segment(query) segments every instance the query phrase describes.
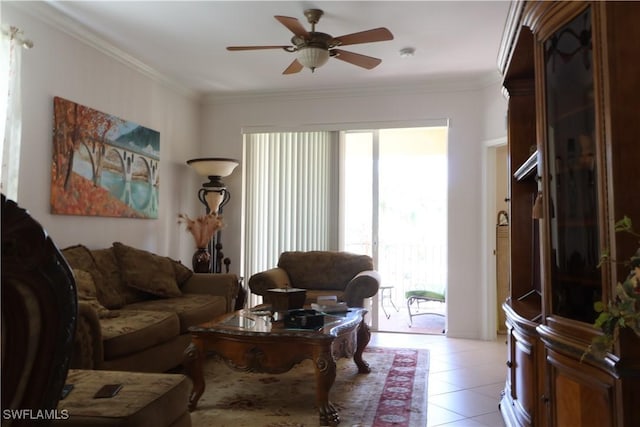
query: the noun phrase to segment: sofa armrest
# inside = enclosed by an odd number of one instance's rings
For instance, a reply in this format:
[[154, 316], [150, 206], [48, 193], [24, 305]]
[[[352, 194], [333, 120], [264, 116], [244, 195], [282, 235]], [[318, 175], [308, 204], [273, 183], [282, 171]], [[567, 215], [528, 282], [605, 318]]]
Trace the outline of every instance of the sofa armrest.
[[100, 323], [98, 315], [95, 309], [88, 302], [78, 301], [78, 315], [72, 355], [71, 354], [70, 368], [77, 369], [99, 369], [103, 361], [103, 342]]
[[265, 271], [254, 274], [250, 277], [248, 285], [251, 292], [258, 295], [265, 296], [267, 295], [267, 290], [275, 288], [285, 288], [290, 286], [291, 282], [287, 273], [284, 269], [276, 267]]
[[363, 307], [364, 303], [364, 299], [374, 296], [378, 291], [380, 284], [380, 274], [376, 271], [372, 270], [369, 270], [358, 273], [347, 285], [344, 292], [344, 299], [349, 307]]
[[180, 290], [187, 294], [206, 294], [224, 296], [226, 300], [227, 312], [233, 311], [235, 307], [235, 301], [238, 296], [240, 284], [237, 275], [233, 274], [205, 273], [194, 273], [185, 283]]

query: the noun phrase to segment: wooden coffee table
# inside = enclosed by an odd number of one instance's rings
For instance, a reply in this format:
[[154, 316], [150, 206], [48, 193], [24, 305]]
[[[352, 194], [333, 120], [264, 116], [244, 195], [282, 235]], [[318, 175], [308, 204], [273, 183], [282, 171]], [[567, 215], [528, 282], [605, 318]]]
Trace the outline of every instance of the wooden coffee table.
[[184, 363], [187, 374], [193, 380], [193, 389], [190, 395], [189, 409], [194, 411], [205, 388], [203, 365], [206, 356], [211, 353], [216, 354], [222, 358], [230, 368], [242, 371], [277, 374], [286, 372], [305, 359], [311, 359], [315, 365], [316, 397], [321, 425], [339, 425], [339, 416], [337, 411], [329, 401], [329, 393], [336, 376], [336, 359], [343, 357], [353, 357], [359, 373], [370, 373], [369, 365], [362, 359], [362, 354], [370, 339], [370, 331], [364, 320], [366, 309], [354, 308], [345, 313], [327, 314], [324, 319], [324, 327], [319, 330], [289, 329], [284, 327], [283, 322], [271, 322], [267, 316], [256, 315], [247, 310], [241, 310], [218, 317], [211, 321], [191, 328], [192, 342], [186, 350]]

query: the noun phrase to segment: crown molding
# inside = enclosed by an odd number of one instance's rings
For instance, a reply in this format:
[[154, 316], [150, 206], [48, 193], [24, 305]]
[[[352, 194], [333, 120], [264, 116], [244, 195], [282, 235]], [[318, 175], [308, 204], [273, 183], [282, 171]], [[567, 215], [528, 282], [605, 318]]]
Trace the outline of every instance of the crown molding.
[[174, 79], [162, 73], [103, 39], [76, 20], [67, 16], [58, 9], [51, 0], [43, 1], [10, 1], [12, 6], [114, 59], [147, 77], [166, 86], [191, 99], [198, 101], [201, 105], [232, 104], [251, 102], [283, 101], [304, 99], [309, 100], [336, 99], [354, 97], [414, 95], [449, 92], [449, 93], [475, 91], [501, 83], [501, 78], [497, 69], [493, 72], [484, 72], [453, 76], [438, 76], [412, 81], [406, 81], [402, 83], [375, 84], [357, 87], [333, 87], [313, 89], [268, 91], [216, 92], [203, 93], [185, 86]]
[[200, 93], [184, 86], [178, 82], [153, 68], [100, 37], [79, 22], [65, 15], [48, 1], [17, 1], [11, 2], [12, 6], [18, 9], [87, 45], [127, 66], [143, 75], [176, 91], [182, 95], [195, 100], [200, 98]]
[[434, 93], [447, 93], [476, 91], [496, 85], [500, 85], [501, 81], [497, 68], [494, 72], [487, 72], [464, 76], [446, 77], [437, 77], [399, 84], [382, 84], [347, 88], [335, 87], [318, 89], [293, 91], [289, 90], [275, 91], [231, 92], [226, 93], [214, 92], [203, 95], [200, 102], [204, 105], [217, 105], [280, 100], [281, 101], [290, 101], [303, 99], [308, 100], [378, 96], [418, 95]]

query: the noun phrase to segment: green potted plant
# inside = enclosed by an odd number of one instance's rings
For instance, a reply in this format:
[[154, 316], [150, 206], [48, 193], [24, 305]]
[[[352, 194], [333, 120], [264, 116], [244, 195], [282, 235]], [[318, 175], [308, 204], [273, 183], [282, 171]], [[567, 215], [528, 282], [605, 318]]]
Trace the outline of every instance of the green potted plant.
[[[598, 336], [593, 339], [585, 354], [591, 353], [596, 357], [601, 358], [611, 351], [618, 339], [622, 328], [630, 328], [640, 338], [640, 242], [635, 254], [622, 263], [630, 268], [630, 272], [622, 283], [617, 283], [614, 296], [608, 301], [599, 301], [594, 304], [594, 309], [599, 314], [594, 323], [595, 327], [601, 330], [603, 334]], [[640, 239], [640, 234], [634, 230], [631, 219], [626, 216], [615, 224], [615, 231], [628, 233]], [[606, 250], [601, 259], [600, 266], [605, 262], [620, 263], [612, 258]]]

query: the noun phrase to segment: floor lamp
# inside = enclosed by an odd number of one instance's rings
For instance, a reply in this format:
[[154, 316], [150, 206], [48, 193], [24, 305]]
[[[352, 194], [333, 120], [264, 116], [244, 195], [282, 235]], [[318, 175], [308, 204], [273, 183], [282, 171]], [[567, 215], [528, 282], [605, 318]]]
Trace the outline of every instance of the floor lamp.
[[[198, 199], [205, 205], [207, 214], [212, 212], [222, 215], [223, 207], [229, 202], [231, 195], [225, 184], [222, 182], [222, 178], [230, 175], [239, 164], [238, 160], [225, 158], [197, 158], [186, 161], [186, 163], [195, 169], [198, 174], [208, 178], [209, 182], [204, 182], [198, 192]], [[226, 267], [226, 272], [228, 272], [230, 262], [229, 258], [225, 258], [222, 250], [221, 235], [221, 231], [217, 231], [209, 245], [209, 251], [211, 254], [211, 264], [210, 271], [216, 273], [221, 273], [223, 262]]]

